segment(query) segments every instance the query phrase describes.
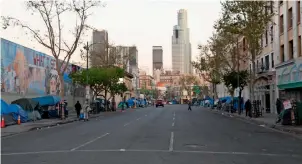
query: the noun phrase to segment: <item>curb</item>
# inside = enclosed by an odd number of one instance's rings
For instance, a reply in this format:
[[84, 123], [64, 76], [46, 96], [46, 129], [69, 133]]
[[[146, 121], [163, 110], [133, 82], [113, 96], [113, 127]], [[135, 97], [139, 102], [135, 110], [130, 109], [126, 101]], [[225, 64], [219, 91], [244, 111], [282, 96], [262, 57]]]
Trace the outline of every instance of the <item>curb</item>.
[[[280, 125], [267, 123], [262, 121], [250, 119], [247, 119], [233, 114], [221, 112], [219, 111], [210, 110], [208, 111], [212, 112], [216, 114], [219, 114], [226, 117], [233, 118], [243, 121], [256, 124], [258, 125], [260, 124], [264, 125], [268, 128], [273, 129], [278, 131], [292, 134], [297, 135], [299, 136], [297, 137], [302, 137], [302, 131], [292, 129], [288, 129], [287, 127]], [[292, 127], [294, 127], [293, 125]], [[222, 114], [223, 113], [225, 114]]]
[[[54, 123], [47, 125], [45, 125], [33, 127], [28, 130], [22, 132], [11, 134], [5, 136], [1, 136], [1, 139], [9, 138], [10, 137], [21, 134], [32, 131], [39, 130], [45, 128], [52, 127], [60, 125], [68, 124], [70, 123], [79, 121], [79, 119], [77, 118], [69, 120], [64, 120]], [[101, 114], [99, 115], [94, 115], [89, 118], [95, 118], [100, 117], [105, 115]]]

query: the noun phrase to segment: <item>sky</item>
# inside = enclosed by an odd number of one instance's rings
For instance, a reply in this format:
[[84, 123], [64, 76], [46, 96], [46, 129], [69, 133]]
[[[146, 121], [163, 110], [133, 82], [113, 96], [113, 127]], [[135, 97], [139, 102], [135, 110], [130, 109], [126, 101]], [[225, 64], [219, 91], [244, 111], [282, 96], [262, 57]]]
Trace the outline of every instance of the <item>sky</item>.
[[[190, 39], [192, 47], [192, 60], [194, 60], [198, 54], [197, 46], [206, 42], [213, 32], [213, 24], [218, 19], [221, 8], [219, 0], [108, 0], [103, 2], [107, 5], [93, 10], [93, 14], [89, 17], [88, 24], [100, 30], [104, 29], [108, 31], [110, 42], [116, 45], [122, 45], [129, 46], [136, 45], [138, 50], [138, 57], [139, 67], [146, 70], [151, 74], [152, 64], [152, 46], [163, 46], [163, 52], [164, 68], [171, 69], [172, 65], [171, 42], [173, 31], [173, 26], [177, 24], [177, 10], [186, 8], [188, 16], [188, 26], [190, 29]], [[36, 15], [32, 15], [27, 9], [23, 0], [0, 0], [0, 8], [2, 16], [12, 16], [26, 22], [36, 29], [45, 29], [40, 17]], [[26, 35], [23, 31], [18, 28], [9, 28], [5, 30], [0, 29], [0, 37], [39, 51], [50, 54], [48, 50], [36, 42], [30, 35]], [[76, 19], [68, 15], [63, 17], [64, 29], [67, 30], [72, 28]], [[82, 61], [79, 53], [82, 46], [81, 45], [72, 57], [72, 62], [77, 62]], [[82, 40], [91, 41], [91, 37], [92, 31], [87, 31]], [[67, 41], [72, 41], [72, 37], [66, 35]]]

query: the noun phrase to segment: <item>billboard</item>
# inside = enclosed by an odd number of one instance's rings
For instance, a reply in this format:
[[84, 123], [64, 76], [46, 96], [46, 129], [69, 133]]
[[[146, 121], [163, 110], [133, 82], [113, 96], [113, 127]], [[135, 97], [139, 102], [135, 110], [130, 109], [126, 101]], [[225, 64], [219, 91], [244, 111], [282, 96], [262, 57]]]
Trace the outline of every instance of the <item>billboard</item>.
[[[55, 70], [56, 66], [55, 59], [51, 56], [45, 54], [12, 42], [4, 39], [0, 38], [1, 46], [1, 92], [16, 93], [23, 95], [29, 94], [48, 95], [59, 95], [60, 89], [60, 81], [58, 77], [58, 72]], [[71, 95], [72, 90], [72, 86], [71, 79], [67, 76], [73, 71], [81, 69], [74, 65], [68, 65], [68, 66], [64, 74], [64, 79], [65, 95]]]

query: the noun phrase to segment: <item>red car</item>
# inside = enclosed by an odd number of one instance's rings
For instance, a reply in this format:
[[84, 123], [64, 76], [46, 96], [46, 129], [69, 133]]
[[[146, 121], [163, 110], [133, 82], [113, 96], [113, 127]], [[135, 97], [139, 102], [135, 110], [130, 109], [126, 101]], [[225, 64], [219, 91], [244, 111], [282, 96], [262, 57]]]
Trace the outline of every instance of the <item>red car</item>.
[[156, 106], [155, 104], [156, 107], [160, 106], [164, 107], [164, 105], [163, 100], [156, 100]]

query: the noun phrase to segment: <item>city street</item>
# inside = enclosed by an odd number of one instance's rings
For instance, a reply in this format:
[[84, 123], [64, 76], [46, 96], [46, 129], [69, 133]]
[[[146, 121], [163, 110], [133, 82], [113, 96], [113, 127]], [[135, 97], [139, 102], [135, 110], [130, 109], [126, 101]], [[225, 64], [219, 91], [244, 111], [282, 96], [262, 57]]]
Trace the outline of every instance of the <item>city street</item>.
[[297, 164], [301, 164], [302, 160], [302, 140], [289, 135], [274, 131], [263, 127], [227, 117], [214, 113], [206, 109], [198, 107], [193, 107], [193, 111], [187, 111], [187, 105], [167, 105], [163, 108], [156, 108], [152, 107], [136, 109], [129, 109], [125, 112], [120, 112], [99, 118], [94, 118], [87, 122], [76, 122], [51, 128], [29, 132], [14, 136], [9, 137], [2, 139], [2, 164], [104, 164], [199, 164], [282, 164], [286, 163]]

